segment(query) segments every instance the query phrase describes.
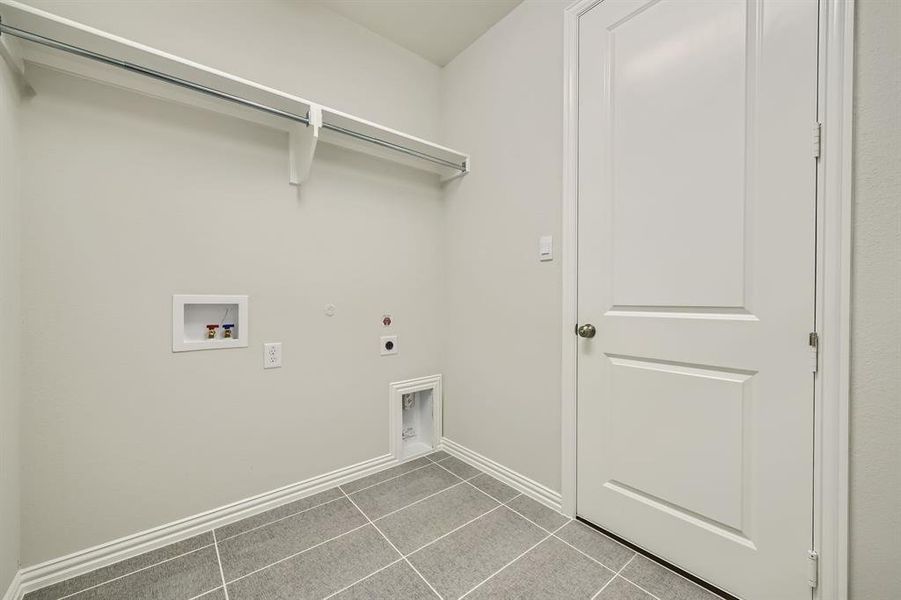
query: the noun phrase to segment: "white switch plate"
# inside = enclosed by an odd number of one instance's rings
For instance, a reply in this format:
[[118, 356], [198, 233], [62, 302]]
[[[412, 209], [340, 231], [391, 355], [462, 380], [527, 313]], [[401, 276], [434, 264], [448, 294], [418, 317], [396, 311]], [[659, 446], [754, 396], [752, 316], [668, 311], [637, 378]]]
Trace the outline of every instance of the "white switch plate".
[[380, 354], [384, 356], [387, 355], [393, 355], [398, 354], [398, 344], [396, 334], [391, 336], [382, 336], [380, 339]]
[[539, 237], [539, 261], [549, 261], [553, 260], [553, 237], [548, 235]]
[[264, 343], [264, 363], [263, 368], [266, 369], [280, 368], [282, 365], [282, 343]]

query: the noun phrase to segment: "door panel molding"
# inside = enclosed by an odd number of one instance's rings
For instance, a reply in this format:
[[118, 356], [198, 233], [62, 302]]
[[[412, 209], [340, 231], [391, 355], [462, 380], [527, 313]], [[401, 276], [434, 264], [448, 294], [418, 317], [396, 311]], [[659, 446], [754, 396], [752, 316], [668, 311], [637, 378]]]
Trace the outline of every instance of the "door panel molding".
[[[854, 0], [819, 0], [819, 49], [818, 119], [822, 125], [822, 145], [817, 171], [817, 205], [816, 326], [820, 341], [820, 353], [815, 385], [816, 419], [815, 423], [814, 524], [813, 548], [819, 553], [819, 584], [814, 593], [815, 600], [841, 600], [847, 597], [848, 573], [848, 499], [850, 276], [851, 253], [851, 169]], [[561, 261], [563, 270], [561, 417], [562, 436], [561, 510], [570, 517], [576, 514], [577, 349], [578, 337], [573, 334], [577, 324], [578, 172], [578, 91], [579, 18], [603, 0], [580, 0], [567, 7], [564, 17], [564, 123]], [[615, 306], [610, 309], [622, 315], [714, 319], [757, 319], [750, 311], [715, 307]]]
[[653, 507], [661, 511], [666, 512], [676, 517], [693, 523], [698, 526], [703, 527], [716, 534], [755, 550], [756, 546], [742, 531], [731, 526], [687, 509], [632, 487], [624, 483], [614, 480], [604, 483], [607, 488]]

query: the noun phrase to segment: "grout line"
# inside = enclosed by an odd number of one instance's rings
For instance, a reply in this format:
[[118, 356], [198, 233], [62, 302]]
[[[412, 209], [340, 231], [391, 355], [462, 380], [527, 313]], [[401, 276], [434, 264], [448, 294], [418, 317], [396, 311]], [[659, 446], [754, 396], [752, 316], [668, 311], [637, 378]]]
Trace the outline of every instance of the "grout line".
[[563, 529], [565, 526], [569, 524], [569, 521], [559, 527], [553, 530], [553, 531], [550, 533], [556, 537], [556, 533]]
[[[523, 494], [511, 487], [512, 490], [517, 493], [511, 498], [504, 502], [488, 493], [472, 483], [472, 480], [482, 475], [488, 475], [480, 470], [479, 473], [467, 479], [462, 481], [467, 484], [476, 490], [489, 498], [494, 501], [504, 506], [505, 506]], [[446, 471], [450, 472], [450, 471], [444, 467], [443, 467]], [[454, 476], [455, 474], [451, 472]], [[454, 485], [459, 485], [458, 483]]]
[[[421, 466], [378, 482], [374, 484], [354, 491], [349, 494], [342, 487], [344, 484], [337, 486], [340, 491], [347, 496], [356, 494], [363, 491], [390, 481], [414, 472], [438, 464], [435, 462], [430, 461], [426, 464]], [[352, 483], [351, 481], [346, 483]]]
[[[513, 512], [535, 526], [548, 533], [553, 533], [552, 531], [541, 525], [536, 522], [530, 518], [505, 503], [506, 507]], [[568, 520], [562, 525], [556, 528], [554, 531], [557, 531], [569, 523], [570, 519], [566, 519]]]
[[[555, 536], [554, 534], [568, 524], [567, 522], [552, 531], [542, 528], [540, 528], [549, 533], [545, 537], [499, 569], [460, 597], [461, 600], [477, 589], [479, 587], [497, 575], [502, 571], [526, 555], [538, 546]], [[604, 567], [607, 570], [613, 572], [610, 568]]]
[[464, 481], [469, 485], [478, 491], [495, 501], [502, 505], [507, 506], [509, 503], [523, 495], [523, 494], [511, 487], [510, 489], [514, 491], [515, 495], [504, 502], [483, 490], [471, 482], [473, 478], [474, 480], [477, 476]]
[[210, 594], [219, 590], [220, 589], [225, 589], [224, 586], [222, 587], [218, 587], [208, 591], [196, 596], [190, 598], [187, 600], [198, 600]]
[[225, 600], [229, 600], [229, 596], [225, 579], [224, 574], [221, 558], [219, 551], [217, 539], [216, 535], [215, 530], [212, 530], [214, 545], [216, 552], [216, 556], [221, 578], [223, 588], [225, 596]]
[[634, 559], [637, 554], [633, 554], [633, 556], [615, 573], [614, 573], [613, 577], [609, 580], [602, 586], [598, 592], [593, 595], [590, 600], [595, 600], [601, 593], [606, 588], [611, 584]]
[[[630, 561], [640, 555], [645, 559], [653, 563], [655, 567], [680, 578], [706, 593], [711, 595], [713, 598], [723, 600], [723, 596], [708, 589], [678, 572], [661, 563], [659, 558], [652, 554], [648, 555], [642, 552], [638, 552], [614, 539], [600, 531], [595, 531], [596, 534], [602, 535], [609, 540], [614, 542], [634, 552], [633, 556]], [[660, 598], [625, 576], [620, 575], [623, 579], [651, 596], [657, 600], [661, 600]], [[594, 529], [580, 522], [582, 526], [594, 531]]]
[[[520, 492], [515, 488], [484, 472], [480, 470], [478, 474], [466, 479], [465, 481], [478, 490], [483, 493], [487, 495], [496, 501], [502, 504], [506, 505], [515, 500], [519, 497], [525, 495], [521, 492]], [[500, 499], [496, 498], [472, 483], [472, 480], [482, 475], [484, 475], [498, 482], [516, 492], [516, 495], [506, 501], [502, 502]], [[548, 507], [546, 507], [550, 510], [555, 510]], [[544, 504], [541, 505], [544, 506]]]
[[[354, 494], [349, 495], [339, 486], [335, 489], [337, 489], [343, 494], [343, 498], [335, 499], [338, 500], [345, 498], [361, 513], [363, 517], [367, 519], [368, 523], [359, 526], [332, 538], [323, 541], [301, 551], [288, 556], [282, 558], [270, 564], [266, 565], [232, 580], [225, 583], [233, 583], [237, 581], [264, 570], [277, 564], [288, 560], [313, 549], [324, 544], [339, 538], [343, 536], [358, 530], [364, 527], [368, 524], [371, 524], [388, 542], [398, 553], [402, 558], [402, 559], [406, 560], [409, 565], [426, 583], [438, 596], [438, 597], [443, 599], [438, 592], [434, 590], [432, 586], [421, 574], [406, 558], [390, 541], [378, 527], [373, 522], [359, 507], [350, 496]], [[424, 465], [424, 467], [420, 467], [407, 472], [396, 477], [394, 477], [374, 485], [379, 485], [386, 482], [396, 478], [413, 472], [431, 465], [432, 464], [438, 464], [436, 463], [430, 463], [430, 465]], [[459, 483], [454, 484], [454, 486], [464, 483], [462, 479]], [[450, 488], [446, 488], [436, 493], [440, 493]], [[415, 503], [411, 503], [411, 504], [402, 508], [405, 508]], [[473, 521], [477, 519], [480, 517], [476, 517]], [[429, 542], [432, 543], [438, 539]], [[498, 508], [502, 505], [500, 505], [495, 508]], [[363, 491], [363, 489], [357, 491]], [[469, 523], [467, 523], [462, 526], [464, 526]], [[371, 487], [376, 487], [374, 486], [368, 486]], [[373, 575], [371, 574], [366, 577]], [[235, 535], [231, 537], [236, 537]], [[440, 537], [445, 537], [444, 535]], [[362, 488], [367, 489], [369, 488]], [[334, 501], [328, 501], [333, 502]], [[329, 504], [328, 503], [323, 504]], [[479, 516], [485, 516], [484, 515]], [[316, 507], [311, 507], [314, 508]], [[491, 509], [494, 510], [496, 509]], [[487, 511], [490, 512], [492, 511]], [[214, 539], [215, 541], [215, 536]]]
[[465, 481], [470, 485], [497, 502], [505, 505], [519, 497], [523, 495], [520, 491], [519, 493], [515, 488], [508, 486], [514, 492], [514, 496], [513, 496], [506, 500], [502, 500], [499, 498], [492, 495], [488, 492], [480, 488], [471, 481], [478, 477], [475, 477]]
[[[548, 537], [553, 537], [580, 553], [615, 575], [618, 573], [606, 565], [577, 548], [565, 540], [556, 535], [561, 530], [575, 520], [567, 518], [567, 521], [552, 531], [540, 525], [509, 506], [508, 504], [524, 494], [520, 494], [501, 505], [537, 527], [548, 534]], [[628, 564], [634, 558], [636, 553], [633, 550], [633, 555], [626, 564]]]
[[498, 574], [541, 544], [553, 536], [549, 534], [538, 542], [507, 563], [497, 571], [492, 574], [465, 593], [459, 598], [461, 600]]
[[[351, 497], [354, 494], [347, 494], [340, 486], [337, 488], [347, 499], [374, 528], [398, 554], [400, 558], [377, 570], [354, 583], [350, 587], [356, 584], [402, 560], [406, 562], [410, 567], [426, 584], [437, 596], [439, 599], [443, 600], [443, 598], [432, 585], [411, 562], [408, 557], [450, 535], [483, 517], [503, 507], [519, 515], [519, 513], [506, 505], [524, 494], [519, 493], [504, 503], [501, 503], [490, 495], [470, 483], [469, 480], [475, 478], [483, 473], [481, 472], [465, 480], [461, 478], [447, 469], [443, 467], [442, 468], [457, 477], [460, 481], [438, 492], [412, 503], [381, 517], [377, 520], [409, 507], [430, 497], [437, 495], [461, 484], [466, 483], [489, 498], [498, 503], [498, 505], [482, 514], [468, 521], [405, 555], [398, 549], [377, 525], [365, 514]], [[227, 583], [233, 583], [284, 561], [309, 551], [317, 547], [358, 530], [366, 526], [365, 524], [343, 533], [328, 540], [321, 542], [302, 551], [283, 558], [270, 564], [255, 570], [231, 581]], [[536, 524], [542, 530], [548, 532], [548, 535], [524, 553], [506, 565], [478, 585], [480, 585], [495, 575], [501, 570], [513, 562], [544, 541], [548, 539], [570, 522], [569, 520], [552, 532]], [[397, 478], [425, 467], [421, 467], [408, 472], [381, 482], [374, 485], [378, 485]], [[343, 588], [328, 597], [330, 597], [348, 588]], [[521, 515], [525, 519], [530, 522], [532, 521]], [[603, 565], [605, 569], [611, 570]]]
[[460, 481], [443, 489], [411, 503], [372, 520], [375, 522], [411, 507], [428, 499], [443, 493], [466, 483], [465, 481]]
[[[501, 504], [530, 523], [550, 534], [555, 533], [574, 520], [567, 518], [566, 522], [562, 525], [556, 528], [553, 532], [539, 524], [515, 509], [509, 506], [509, 504], [524, 494], [520, 493]], [[494, 499], [491, 495], [471, 483], [467, 479], [466, 483], [490, 498]], [[555, 512], [553, 509], [547, 508]]]
[[[585, 556], [599, 565], [608, 570], [613, 571], [611, 568], [601, 562], [578, 548], [567, 541], [563, 539], [555, 534], [563, 527], [561, 527], [554, 532], [553, 537], [558, 540]], [[621, 577], [626, 581], [643, 591], [649, 595], [656, 600], [660, 600], [661, 599], [644, 588], [620, 573], [638, 554], [638, 553], [633, 550], [633, 555], [621, 569], [615, 574]], [[665, 570], [672, 572], [668, 569]]]
[[[472, 479], [481, 475], [484, 474], [482, 471], [477, 469], [477, 473], [467, 478], [464, 478], [450, 470], [439, 462], [435, 462], [434, 464], [440, 467], [463, 481], [468, 482]], [[463, 463], [469, 466], [473, 466], [467, 463]], [[452, 457], [445, 457], [448, 458], [454, 458]]]
[[[598, 560], [584, 552], [567, 541], [557, 536], [555, 531], [553, 537], [582, 554], [607, 570], [612, 571], [612, 569]], [[623, 579], [646, 593], [656, 600], [660, 600], [660, 598], [628, 578], [623, 575], [618, 575], [623, 578]], [[633, 555], [626, 564], [632, 561], [638, 554], [638, 553], [633, 550]], [[666, 571], [673, 572], [668, 569]]]
[[431, 458], [431, 455], [425, 455], [425, 459], [426, 458], [437, 464], [437, 463], [452, 457], [452, 455], [451, 455], [445, 451], [446, 456], [445, 456], [440, 459], [435, 459]]
[[[454, 456], [449, 454], [437, 461], [425, 456], [429, 463], [384, 480], [348, 494], [340, 485], [335, 487], [343, 496], [310, 507], [227, 537], [221, 541], [229, 540], [345, 498], [359, 511], [368, 522], [236, 578], [226, 583], [215, 529], [209, 530], [213, 538], [213, 543], [202, 546], [129, 572], [58, 598], [64, 600], [160, 565], [214, 546], [225, 598], [229, 600], [227, 583], [233, 583], [356, 531], [370, 524], [401, 557], [392, 562], [328, 596], [330, 598], [374, 575], [404, 560], [438, 597], [443, 600], [441, 595], [410, 561], [408, 557], [454, 533], [502, 507], [506, 508], [547, 533], [544, 538], [465, 593], [461, 598], [466, 596], [545, 541], [553, 537], [614, 574], [591, 599], [593, 600], [618, 577], [657, 600], [661, 599], [622, 574], [638, 554], [634, 550], [631, 558], [616, 572], [598, 560], [556, 535], [561, 529], [574, 521], [570, 519], [552, 532], [508, 505], [525, 494], [518, 493], [504, 503], [470, 481], [486, 473], [480, 470], [474, 475], [465, 479], [439, 463]], [[465, 483], [499, 504], [493, 508], [404, 555], [374, 522], [359, 507], [350, 496], [433, 465], [437, 465], [461, 481], [375, 519], [378, 521]], [[660, 568], [672, 573], [700, 588], [705, 589], [661, 564]], [[197, 600], [220, 589], [216, 587], [190, 599]], [[285, 505], [280, 505], [268, 510], [273, 510]]]
[[[208, 544], [195, 549], [166, 559], [104, 581], [69, 594], [60, 597], [56, 600], [63, 600], [82, 593], [86, 591], [92, 590], [113, 582], [157, 566], [183, 557], [188, 555], [209, 548], [215, 544]], [[215, 590], [209, 590], [208, 593]]]
[[343, 592], [373, 576], [379, 573], [404, 560], [403, 558], [399, 558], [385, 566], [361, 578], [347, 586], [338, 590], [322, 599], [323, 600], [327, 600]]
[[300, 555], [332, 541], [347, 535], [367, 526], [370, 523], [365, 523], [336, 536], [320, 542], [301, 551], [297, 552], [266, 565], [227, 582], [230, 584], [245, 578], [280, 563]]
[[390, 540], [381, 530], [356, 504], [348, 495], [348, 499], [386, 541], [410, 567], [426, 584], [437, 596], [440, 600], [444, 600], [440, 593], [438, 593], [432, 585], [409, 560]]
[[[553, 534], [553, 537], [575, 550], [609, 571], [613, 571], [612, 569], [600, 561], [589, 555], [572, 544], [556, 535], [556, 533], [563, 527], [559, 527]], [[628, 578], [619, 573], [639, 554], [633, 550], [626, 548], [633, 552], [633, 556], [627, 562], [616, 574], [628, 582], [646, 593], [656, 600], [660, 600], [660, 598]], [[661, 565], [657, 565], [672, 573], [675, 573], [669, 569], [667, 569]], [[610, 540], [620, 545], [619, 543], [614, 540]], [[575, 521], [573, 520], [569, 522]]]
[[[344, 499], [344, 496], [340, 496], [336, 498], [279, 518], [226, 537], [222, 539], [223, 542], [257, 530], [261, 529], [290, 518], [309, 511], [326, 505]], [[245, 518], [248, 519], [252, 518], [261, 514], [265, 514], [266, 510], [262, 512]], [[275, 510], [281, 506], [286, 506], [284, 505], [280, 505], [267, 510]], [[235, 522], [236, 523], [242, 522], [240, 520]], [[216, 529], [222, 529], [224, 526]], [[332, 489], [338, 489], [337, 487]]]
[[612, 572], [616, 572], [615, 571], [595, 558], [589, 555], [572, 544], [556, 535], [554, 537], [571, 548], [575, 550], [606, 569]]
[[407, 564], [426, 584], [430, 589], [440, 600], [444, 600], [443, 597], [412, 563], [408, 558], [404, 557], [403, 559]]
[[515, 495], [504, 502], [500, 499], [493, 496], [484, 490], [483, 490], [471, 482], [474, 477], [464, 482], [469, 485], [484, 495], [496, 502], [502, 505], [507, 506], [508, 503], [514, 500], [523, 495], [522, 493], [516, 491], [515, 489], [511, 488], [515, 493]]
[[624, 576], [620, 575], [620, 578], [642, 591], [649, 595], [652, 599], [657, 600], [661, 600], [660, 598], [641, 586], [629, 579]]
[[410, 556], [433, 544], [485, 516], [503, 507], [503, 505], [499, 505], [472, 519], [466, 522], [446, 533], [423, 545], [408, 553], [406, 556]]
[[[107, 584], [159, 565], [182, 557], [195, 552], [211, 547], [215, 548], [219, 564], [220, 572], [223, 582], [223, 588], [226, 594], [226, 600], [228, 600], [228, 593], [226, 583], [232, 583], [274, 565], [312, 549], [327, 542], [352, 532], [362, 527], [361, 526], [339, 535], [319, 543], [302, 551], [283, 558], [228, 582], [225, 581], [224, 574], [218, 549], [218, 541], [215, 532], [215, 528], [210, 530], [214, 540], [212, 544], [208, 544], [181, 554], [162, 560], [133, 571], [128, 572], [118, 576], [68, 594], [57, 599], [58, 600], [65, 600], [83, 592], [95, 589]], [[226, 537], [222, 541], [230, 540], [255, 530], [264, 528], [281, 521], [336, 501], [341, 500], [346, 498], [350, 500], [349, 496], [339, 485], [334, 488], [341, 492], [342, 496], [291, 514], [236, 534]], [[437, 464], [437, 462], [431, 461], [427, 464], [406, 472], [373, 485], [354, 492], [355, 493], [397, 478], [429, 466]], [[203, 593], [200, 596], [213, 592], [216, 588]], [[464, 482], [463, 481], [454, 484], [454, 486]], [[356, 507], [356, 505], [351, 499], [351, 503]], [[268, 509], [273, 510], [279, 506]], [[267, 511], [265, 511], [257, 514], [263, 514]], [[450, 488], [446, 488], [441, 492], [445, 491]], [[197, 534], [201, 535], [206, 532]]]
[[[462, 524], [448, 532], [404, 555], [396, 547], [378, 527], [371, 519], [370, 522], [373, 526], [386, 540], [401, 556], [404, 561], [416, 572], [436, 595], [443, 600], [442, 596], [435, 589], [431, 584], [407, 558], [426, 547], [431, 545], [448, 536], [483, 517], [488, 514], [504, 506], [505, 505], [483, 491], [472, 486], [492, 500], [498, 503], [495, 507], [476, 517]], [[341, 489], [348, 499], [365, 518], [369, 519], [367, 515], [362, 511], [349, 495]], [[468, 480], [461, 480], [461, 481], [430, 496], [430, 497], [444, 492], [463, 483], [468, 483]], [[359, 581], [361, 581], [400, 561], [394, 561], [394, 562], [368, 575]], [[410, 504], [393, 512], [397, 512], [425, 499], [425, 498]], [[518, 494], [509, 500], [509, 502], [523, 494]], [[387, 516], [389, 515], [385, 515], [376, 520], [376, 521]], [[472, 477], [474, 478], [483, 473], [480, 473]], [[454, 475], [459, 479], [459, 477], [452, 473]]]

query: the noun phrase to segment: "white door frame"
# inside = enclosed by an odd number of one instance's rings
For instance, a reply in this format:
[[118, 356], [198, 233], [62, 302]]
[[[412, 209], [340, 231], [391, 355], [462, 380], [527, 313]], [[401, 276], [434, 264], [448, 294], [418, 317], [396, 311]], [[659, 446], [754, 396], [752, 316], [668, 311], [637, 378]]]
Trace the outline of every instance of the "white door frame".
[[[817, 213], [816, 320], [819, 339], [819, 367], [815, 383], [815, 412], [814, 533], [813, 548], [819, 553], [819, 582], [814, 594], [815, 600], [843, 600], [847, 598], [848, 564], [849, 353], [852, 177], [852, 109], [854, 0], [819, 0], [819, 61], [818, 118], [822, 126], [822, 143], [817, 172]], [[569, 516], [576, 516], [577, 391], [577, 337], [573, 334], [577, 323], [578, 83], [578, 18], [603, 0], [578, 0], [564, 11], [564, 107], [562, 261], [563, 280], [561, 416], [562, 422], [561, 510]]]

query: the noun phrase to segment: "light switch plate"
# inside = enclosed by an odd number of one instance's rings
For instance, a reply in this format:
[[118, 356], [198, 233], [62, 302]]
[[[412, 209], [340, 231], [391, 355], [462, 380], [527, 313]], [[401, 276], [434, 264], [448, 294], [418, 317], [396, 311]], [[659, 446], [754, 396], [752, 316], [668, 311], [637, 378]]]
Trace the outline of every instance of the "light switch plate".
[[548, 235], [539, 237], [539, 261], [549, 261], [553, 260], [553, 237]]

